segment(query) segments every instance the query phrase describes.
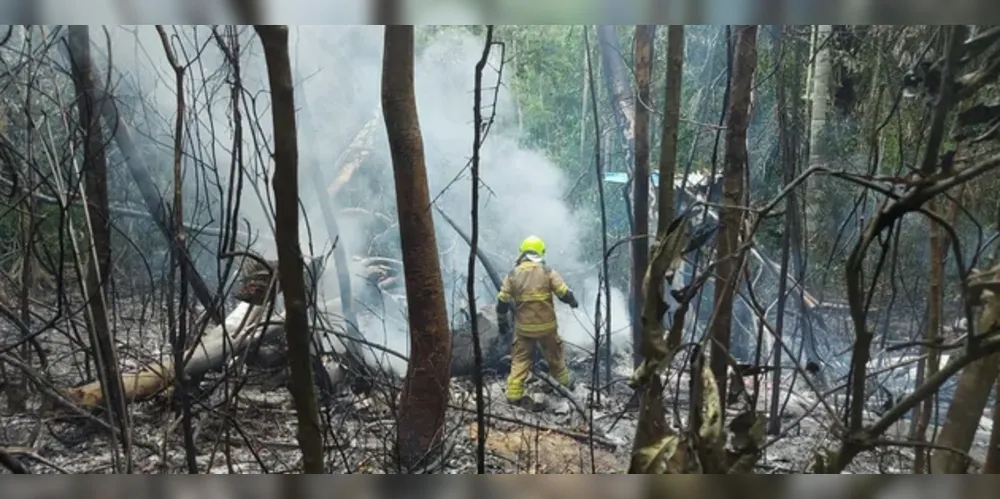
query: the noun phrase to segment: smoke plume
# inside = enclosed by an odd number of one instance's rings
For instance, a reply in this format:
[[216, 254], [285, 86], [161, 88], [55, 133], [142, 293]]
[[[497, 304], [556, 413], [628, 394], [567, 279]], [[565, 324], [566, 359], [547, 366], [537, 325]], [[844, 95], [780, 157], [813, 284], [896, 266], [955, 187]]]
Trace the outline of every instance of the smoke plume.
[[[564, 275], [583, 305], [576, 311], [557, 303], [561, 334], [567, 344], [591, 349], [600, 249], [583, 245], [591, 211], [575, 212], [562, 200], [568, 188], [567, 165], [555, 165], [543, 152], [520, 145], [516, 101], [510, 89], [512, 69], [504, 66], [500, 82], [501, 50], [495, 46], [483, 80], [483, 115], [497, 118], [482, 147], [479, 222], [480, 244], [504, 272], [512, 266], [521, 239], [535, 234], [548, 243], [547, 263]], [[379, 114], [382, 26], [303, 26], [291, 28], [290, 46], [296, 89], [300, 159], [300, 192], [305, 211], [301, 242], [304, 253], [323, 254], [333, 246], [304, 169], [318, 166], [328, 183], [338, 174], [338, 159], [364, 123], [378, 115], [371, 155], [352, 177], [349, 194], [334, 200], [339, 209], [357, 206], [395, 219], [395, 192], [386, 134]], [[483, 40], [457, 28], [433, 34], [418, 28], [415, 73], [416, 96], [432, 200], [467, 232], [471, 226], [471, 183], [468, 166], [472, 146], [474, 67], [483, 51]], [[241, 33], [241, 73], [245, 106], [243, 152], [245, 167], [240, 215], [255, 230], [266, 235], [253, 248], [271, 259], [276, 256], [270, 237], [270, 157], [256, 148], [270, 139], [266, 73], [262, 52], [249, 28]], [[210, 40], [209, 28], [186, 28], [180, 42], [191, 55], [201, 48], [201, 62], [190, 67], [192, 89], [202, 87], [190, 126], [200, 132], [202, 161], [220, 172], [212, 209], [218, 218], [230, 179], [233, 120], [224, 56]], [[141, 90], [140, 108], [157, 113], [159, 126], [147, 125], [150, 141], [161, 144], [164, 159], [156, 164], [167, 165], [175, 99], [172, 74], [154, 29], [144, 26], [113, 31], [114, 65]], [[465, 286], [468, 246], [435, 212], [435, 224], [449, 311], [455, 323], [463, 322], [460, 312], [468, 308]], [[359, 319], [361, 330], [370, 340], [405, 354], [409, 346], [403, 311], [387, 296], [358, 305]], [[386, 231], [382, 223], [363, 216], [340, 219], [341, 241], [353, 256], [369, 253], [376, 235]], [[616, 347], [627, 345], [628, 314], [624, 295], [614, 289], [612, 299], [612, 323]], [[496, 291], [478, 266], [477, 308], [494, 303]], [[321, 291], [329, 297], [337, 290], [332, 258], [328, 263]], [[187, 188], [194, 194], [196, 161], [188, 161]], [[356, 298], [367, 284], [356, 268], [352, 270]], [[392, 227], [388, 251], [398, 258], [398, 231]], [[392, 366], [402, 373], [405, 367], [398, 361]]]

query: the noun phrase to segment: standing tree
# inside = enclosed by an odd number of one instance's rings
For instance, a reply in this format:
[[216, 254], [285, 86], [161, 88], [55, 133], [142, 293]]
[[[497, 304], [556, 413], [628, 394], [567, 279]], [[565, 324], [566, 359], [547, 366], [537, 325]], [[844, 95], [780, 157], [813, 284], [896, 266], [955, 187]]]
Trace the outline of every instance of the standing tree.
[[[833, 78], [831, 48], [832, 25], [813, 25], [811, 34], [812, 58], [811, 72], [807, 82], [810, 110], [808, 144], [808, 167], [824, 166], [829, 156], [829, 117], [831, 106], [830, 92]], [[822, 192], [816, 184], [816, 177], [814, 176], [807, 180], [806, 194], [807, 222], [808, 226], [806, 236], [810, 237], [814, 236], [820, 220]]]
[[[782, 25], [773, 25], [772, 59], [776, 65], [775, 86], [775, 108], [777, 127], [779, 159], [783, 172], [783, 182], [786, 187], [795, 180], [795, 145], [791, 140], [786, 93], [786, 84], [790, 70], [789, 65], [783, 63], [784, 35]], [[796, 200], [793, 188], [785, 199], [785, 211], [781, 252], [781, 267], [778, 286], [778, 301], [775, 328], [776, 339], [773, 352], [774, 379], [781, 380], [782, 344], [784, 332], [785, 310], [787, 299], [787, 290], [791, 252], [794, 219], [795, 219]], [[772, 387], [770, 406], [770, 415], [767, 428], [769, 434], [777, 436], [781, 431], [780, 383], [774, 383]]]
[[[925, 340], [928, 346], [924, 349], [927, 357], [917, 383], [917, 387], [928, 377], [933, 377], [939, 369], [940, 363], [939, 349], [935, 344], [940, 334], [942, 323], [943, 294], [942, 290], [944, 271], [944, 251], [947, 247], [943, 239], [943, 230], [937, 221], [928, 219], [929, 231], [929, 269], [928, 292], [925, 332]], [[926, 435], [936, 400], [935, 396], [925, 398], [918, 411], [913, 430], [915, 441], [926, 442]], [[915, 449], [914, 462], [914, 474], [924, 474], [929, 449], [919, 447]], [[928, 204], [930, 209], [936, 211], [938, 200], [932, 199]]]
[[397, 452], [402, 465], [408, 467], [415, 465], [438, 447], [442, 436], [449, 394], [451, 342], [433, 222], [421, 132], [417, 113], [414, 86], [414, 27], [402, 25], [385, 27], [381, 93], [381, 99], [393, 166], [409, 319], [411, 347], [398, 418]]
[[286, 308], [285, 329], [288, 347], [288, 359], [290, 371], [290, 389], [298, 419], [297, 439], [303, 454], [303, 472], [313, 474], [324, 474], [323, 443], [312, 368], [303, 259], [299, 243], [298, 222], [298, 159], [297, 136], [291, 68], [288, 51], [288, 28], [284, 25], [256, 25], [255, 29], [263, 46], [271, 92], [275, 166], [272, 181], [275, 199], [275, 235], [279, 264], [278, 274]]
[[727, 373], [734, 295], [743, 260], [738, 250], [743, 220], [744, 181], [747, 164], [746, 133], [748, 128], [752, 81], [757, 63], [756, 39], [757, 29], [756, 25], [736, 26], [737, 37], [735, 43], [729, 107], [726, 127], [722, 201], [723, 206], [720, 210], [720, 224], [716, 241], [717, 277], [714, 289], [715, 312], [711, 325], [711, 369], [717, 383], [721, 407], [725, 407], [727, 384]]
[[[633, 360], [633, 367], [637, 367], [642, 359], [640, 346], [642, 342], [643, 328], [640, 320], [642, 308], [643, 286], [643, 277], [646, 272], [649, 243], [647, 237], [649, 230], [649, 159], [650, 153], [649, 126], [650, 86], [655, 25], [640, 25], [636, 27], [634, 44], [636, 85], [636, 104], [634, 108], [634, 172], [632, 198], [635, 226], [632, 250], [631, 300]], [[672, 186], [672, 182], [666, 182]]]
[[[936, 474], [964, 473], [968, 466], [967, 453], [974, 442], [980, 419], [988, 401], [991, 390], [1000, 373], [1000, 354], [994, 354], [977, 361], [963, 369], [957, 381], [951, 404], [948, 408], [945, 421], [938, 435], [930, 462], [931, 466], [930, 472]], [[935, 104], [928, 133], [927, 143], [921, 162], [921, 172], [927, 176], [936, 175], [939, 168], [945, 174], [951, 174], [952, 167], [945, 167], [943, 159], [949, 152], [941, 152], [949, 128], [948, 113], [970, 92], [967, 87], [959, 91], [959, 65], [967, 49], [965, 42], [969, 29], [962, 25], [941, 28], [945, 35], [944, 62], [942, 66], [940, 91], [935, 97]], [[977, 324], [969, 324], [970, 345], [974, 345], [972, 335], [984, 335], [988, 332], [995, 331], [1000, 319], [997, 314], [995, 295], [984, 299], [984, 306]], [[940, 254], [934, 254], [935, 262], [944, 257]], [[989, 274], [996, 280], [997, 274], [991, 270]]]
[[635, 103], [629, 88], [628, 73], [622, 57], [623, 52], [618, 41], [618, 33], [615, 25], [598, 25], [596, 29], [601, 63], [615, 122], [622, 139], [622, 144], [625, 149], [624, 165], [628, 165], [632, 159], [634, 144], [634, 125], [632, 121], [635, 115]]
[[94, 91], [94, 74], [90, 52], [89, 28], [85, 25], [73, 25], [68, 28], [67, 42], [80, 124], [83, 135], [83, 176], [86, 205], [85, 213], [91, 241], [86, 279], [88, 311], [86, 315], [94, 357], [97, 361], [104, 400], [108, 402], [117, 425], [122, 432], [124, 451], [129, 456], [128, 416], [117, 356], [111, 331], [107, 310], [111, 255], [109, 207], [107, 181], [107, 168], [104, 147], [104, 139], [100, 123], [100, 107]]
[[652, 258], [643, 279], [643, 300], [642, 318], [643, 334], [640, 352], [646, 363], [639, 369], [646, 370], [648, 380], [644, 380], [640, 404], [640, 413], [633, 444], [633, 453], [628, 473], [647, 473], [655, 470], [654, 459], [650, 459], [647, 449], [658, 447], [668, 430], [662, 399], [662, 382], [658, 372], [649, 366], [668, 365], [670, 355], [680, 344], [681, 328], [674, 326], [664, 342], [663, 322], [664, 308], [663, 284], [667, 273], [675, 263], [681, 252], [678, 235], [684, 230], [669, 231], [674, 212], [674, 185], [661, 179], [673, 179], [676, 171], [677, 159], [677, 140], [680, 120], [681, 92], [685, 42], [683, 25], [668, 26], [667, 66], [664, 87], [664, 109], [661, 133], [659, 172], [661, 180], [658, 189], [657, 237]]

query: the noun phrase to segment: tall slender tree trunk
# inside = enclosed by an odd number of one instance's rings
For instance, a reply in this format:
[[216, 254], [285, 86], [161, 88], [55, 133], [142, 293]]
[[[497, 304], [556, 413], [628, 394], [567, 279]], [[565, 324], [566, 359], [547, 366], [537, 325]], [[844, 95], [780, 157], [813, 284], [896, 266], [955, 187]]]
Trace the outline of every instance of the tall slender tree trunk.
[[657, 188], [657, 221], [656, 225], [657, 237], [665, 233], [675, 215], [675, 204], [674, 199], [675, 189], [673, 181], [677, 170], [677, 157], [679, 126], [680, 121], [685, 39], [685, 31], [683, 25], [670, 25], [668, 30], [667, 65], [664, 86], [664, 115], [661, 127], [660, 156], [658, 165], [660, 182]]
[[727, 372], [734, 297], [736, 286], [741, 273], [742, 258], [737, 258], [737, 250], [740, 243], [743, 218], [744, 179], [747, 162], [746, 135], [749, 119], [751, 84], [757, 63], [756, 37], [757, 39], [757, 25], [743, 25], [734, 27], [736, 31], [730, 105], [727, 115], [723, 177], [722, 203], [725, 207], [720, 210], [720, 224], [716, 241], [716, 257], [720, 262], [717, 269], [714, 291], [714, 306], [715, 310], [710, 332], [712, 338], [711, 351], [711, 369], [719, 388], [720, 407], [724, 407], [727, 399]]
[[[821, 166], [828, 158], [827, 144], [828, 140], [827, 131], [831, 105], [830, 92], [832, 81], [832, 64], [829, 38], [832, 32], [832, 25], [815, 25], [813, 29], [813, 57], [811, 78], [809, 82], [809, 99], [811, 107], [809, 130], [809, 167]], [[807, 217], [807, 237], [812, 237], [821, 218], [819, 202], [822, 198], [821, 192], [816, 184], [817, 175], [807, 180], [806, 197], [806, 207], [810, 212]]]
[[[643, 280], [644, 303], [642, 313], [643, 336], [640, 353], [648, 365], [662, 361], [680, 346], [681, 328], [674, 327], [665, 342], [663, 328], [665, 278], [674, 257], [670, 252], [667, 230], [674, 217], [674, 186], [672, 181], [677, 168], [677, 141], [680, 117], [682, 79], [684, 56], [684, 25], [670, 25], [668, 31], [667, 65], [664, 87], [664, 117], [662, 121], [659, 166], [660, 182], [658, 186], [657, 240], [652, 259]], [[662, 398], [662, 382], [659, 375], [652, 375], [641, 393], [639, 418], [633, 442], [633, 454], [628, 473], [644, 473], [649, 472], [638, 451], [656, 443], [666, 434], [667, 423]]]
[[[597, 25], [596, 31], [603, 75], [613, 116], [618, 134], [608, 134], [607, 160], [602, 163], [607, 171], [614, 171], [618, 162], [615, 158], [621, 157], [621, 163], [626, 171], [632, 171], [635, 145], [634, 133], [635, 103], [618, 36], [617, 25]], [[621, 189], [621, 195], [625, 205], [630, 237], [636, 235], [629, 185], [635, 180], [633, 176]], [[628, 297], [628, 309], [631, 322], [635, 323], [640, 319], [635, 313], [636, 297], [630, 286]], [[605, 295], [605, 308], [602, 318], [605, 324], [612, 324], [609, 290]], [[611, 145], [615, 143], [613, 136], [617, 136], [624, 151], [624, 155], [611, 154]], [[609, 326], [605, 352], [609, 359], [611, 346]], [[611, 276], [605, 274], [605, 288], [609, 288]], [[625, 276], [625, 286], [631, 276], [631, 272]], [[606, 209], [606, 201], [601, 200], [602, 209]], [[594, 84], [593, 92], [598, 91]]]
[[[767, 432], [772, 435], [778, 435], [781, 431], [780, 402], [782, 349], [781, 344], [784, 333], [784, 326], [786, 315], [787, 289], [793, 230], [792, 226], [795, 203], [794, 190], [785, 199], [784, 227], [782, 237], [781, 264], [779, 280], [775, 329], [777, 337], [773, 349], [774, 382], [772, 386]], [[775, 25], [771, 27], [776, 37], [772, 43], [772, 59], [777, 65], [775, 79], [776, 110], [778, 127], [779, 157], [783, 172], [783, 181], [786, 186], [792, 183], [796, 177], [794, 146], [791, 142], [786, 93], [786, 84], [789, 77], [789, 65], [785, 62], [783, 25]]]
[[[187, 275], [185, 266], [179, 264], [183, 259], [183, 252], [187, 247], [184, 230], [183, 183], [184, 128], [186, 104], [184, 96], [185, 90], [184, 86], [186, 66], [180, 63], [172, 47], [165, 29], [162, 25], [157, 25], [156, 29], [161, 39], [164, 51], [175, 75], [176, 110], [174, 135], [173, 178], [174, 197], [173, 202], [173, 231], [175, 243], [170, 260], [168, 323], [170, 328], [169, 338], [173, 356], [175, 398], [180, 406], [186, 463], [189, 474], [198, 474], [197, 451], [194, 434], [191, 402], [188, 395], [188, 388], [194, 384], [185, 376], [184, 363], [188, 336]], [[175, 286], [175, 271], [179, 278], [178, 297], [175, 308], [174, 296]]]
[[[939, 369], [940, 363], [939, 349], [932, 344], [938, 339], [942, 323], [942, 290], [944, 266], [944, 244], [943, 230], [936, 221], [928, 219], [930, 235], [929, 239], [930, 253], [929, 271], [930, 269], [927, 309], [927, 321], [925, 333], [925, 341], [929, 345], [923, 349], [927, 357], [924, 363], [923, 378], [934, 376]], [[926, 442], [926, 434], [937, 396], [932, 396], [925, 399], [921, 405], [916, 420], [914, 438], [919, 442]], [[920, 474], [925, 472], [928, 450], [918, 447], [914, 461], [914, 474]], [[939, 203], [933, 199], [928, 204], [928, 209], [935, 210]], [[922, 381], [918, 379], [916, 387], [921, 385]]]
[[626, 151], [624, 160], [626, 165], [630, 164], [634, 151], [634, 132], [635, 128], [633, 123], [635, 102], [630, 87], [627, 71], [622, 57], [623, 53], [619, 44], [617, 30], [615, 25], [598, 25], [596, 29], [604, 78], [606, 84], [615, 122]]
[[[801, 332], [807, 362], [820, 367], [821, 363], [817, 353], [813, 326], [809, 316], [810, 310], [805, 298], [804, 284], [806, 276], [806, 268], [807, 252], [805, 248], [803, 207], [804, 197], [800, 189], [789, 193], [789, 203], [786, 215], [788, 224], [791, 263], [795, 280], [799, 284], [795, 288], [793, 295], [796, 303], [796, 329]], [[802, 146], [808, 130], [804, 102], [807, 93], [802, 90], [808, 88], [809, 75], [803, 83], [802, 72], [810, 73], [812, 66], [803, 63], [808, 56], [808, 45], [804, 48], [799, 44], [786, 44], [783, 64], [790, 66], [791, 80], [797, 83], [786, 98], [789, 106], [790, 128], [788, 132], [790, 144], [791, 164], [793, 178], [799, 175], [803, 161], [808, 159], [802, 155], [807, 148]], [[797, 37], [802, 28], [792, 26], [784, 28], [790, 31], [793, 38]], [[805, 86], [800, 85], [801, 81]]]
[[[30, 151], [23, 175], [23, 191], [19, 193], [22, 197], [21, 210], [18, 217], [21, 248], [21, 265], [19, 275], [20, 283], [18, 297], [19, 317], [22, 323], [28, 328], [32, 327], [31, 302], [31, 294], [37, 283], [35, 271], [35, 243], [38, 225], [38, 204], [33, 194], [37, 180], [35, 171], [31, 167]], [[16, 373], [7, 380], [7, 406], [12, 413], [20, 413], [26, 411], [29, 394], [29, 379], [21, 373]], [[30, 343], [25, 340], [20, 349], [21, 358], [27, 365], [31, 365], [33, 356]], [[32, 143], [29, 138], [29, 148]]]
[[[975, 362], [961, 371], [943, 426], [935, 443], [964, 450], [970, 449], [992, 387], [1000, 374], [1000, 355], [993, 355]], [[965, 471], [965, 460], [964, 456], [939, 448], [932, 453], [930, 470], [924, 469], [920, 472], [941, 473], [960, 473]], [[938, 227], [940, 241], [937, 259], [932, 262], [939, 266], [938, 270], [932, 269], [932, 280], [936, 276], [943, 280], [944, 264], [948, 254], [950, 238]], [[987, 303], [974, 330], [978, 332], [986, 331], [1000, 321], [989, 309], [991, 304]], [[995, 474], [997, 466], [995, 445], [1000, 442], [995, 425], [990, 438], [990, 449], [987, 453], [987, 471]], [[953, 225], [957, 219], [960, 201], [964, 192], [964, 185], [956, 199], [952, 201], [946, 219]], [[925, 432], [935, 405], [926, 401], [917, 420], [919, 425], [926, 418], [928, 423], [922, 423]], [[939, 366], [939, 353], [935, 353], [936, 361], [933, 366], [928, 358], [925, 377], [937, 371]], [[939, 303], [939, 324], [936, 332], [940, 333], [940, 318], [943, 308]], [[915, 438], [926, 439], [925, 433], [918, 433]], [[944, 284], [940, 284], [936, 293], [940, 294]]]
[[[1000, 374], [1000, 353], [979, 360], [963, 369], [959, 376], [951, 404], [948, 409], [946, 419], [936, 442], [938, 446], [931, 457], [932, 473], [961, 473], [966, 471], [968, 465], [967, 458], [960, 452], [968, 452], [971, 447], [992, 388]], [[921, 172], [925, 175], [935, 172], [940, 162], [939, 157], [942, 141], [949, 133], [948, 113], [955, 103], [951, 101], [956, 94], [955, 66], [963, 52], [963, 43], [968, 33], [964, 25], [954, 25], [942, 29], [944, 44], [945, 63], [941, 74], [941, 90], [932, 113], [926, 148], [921, 159]], [[1000, 320], [996, 295], [985, 295], [978, 325], [969, 324], [970, 348], [973, 336], [990, 331]]]
[[[93, 283], [90, 287], [91, 292], [100, 292], [107, 299], [110, 276], [111, 246], [110, 239], [110, 222], [107, 180], [107, 169], [104, 146], [104, 136], [100, 124], [100, 104], [95, 102], [92, 89], [94, 76], [91, 66], [89, 28], [85, 25], [71, 25], [68, 30], [70, 51], [77, 56], [71, 56], [73, 61], [71, 70], [76, 88], [77, 107], [81, 126], [84, 132], [84, 180], [93, 246], [93, 252], [96, 256], [89, 268], [88, 279]], [[96, 319], [100, 321], [106, 313], [102, 311]]]
[[299, 246], [298, 185], [298, 158], [297, 135], [291, 68], [288, 49], [288, 28], [284, 25], [256, 25], [255, 29], [262, 43], [264, 51], [271, 94], [275, 165], [272, 183], [275, 199], [275, 235], [279, 264], [278, 274], [286, 309], [285, 325], [290, 373], [290, 389], [298, 419], [297, 439], [303, 455], [303, 473], [324, 474], [322, 435], [311, 358], [311, 351], [303, 257]]
[[89, 311], [86, 315], [93, 353], [100, 371], [101, 387], [104, 399], [109, 401], [114, 417], [124, 439], [126, 456], [129, 452], [127, 406], [107, 311], [109, 291], [111, 251], [109, 206], [107, 184], [107, 170], [103, 132], [100, 123], [100, 105], [94, 93], [94, 75], [90, 53], [89, 27], [85, 25], [71, 25], [68, 29], [68, 48], [80, 125], [83, 132], [83, 177], [86, 199], [86, 214], [92, 247], [86, 258], [88, 264], [86, 280], [87, 300]]
[[[583, 44], [581, 52], [581, 59], [583, 71], [581, 72], [582, 78], [580, 120], [579, 155], [581, 162], [585, 159], [587, 154], [585, 150], [588, 115], [587, 111], [589, 99], [589, 95], [592, 90], [590, 87], [588, 67], [589, 49], [589, 44]], [[523, 113], [520, 112], [521, 106], [518, 105], [519, 112], [518, 117], [519, 121], [519, 137], [523, 129]], [[585, 30], [590, 28], [588, 26], [584, 26]]]
[[451, 342], [432, 215], [422, 139], [415, 101], [414, 80], [414, 27], [402, 25], [385, 27], [381, 95], [384, 118], [392, 157], [410, 328], [410, 356], [399, 410], [397, 432], [397, 449], [401, 464], [407, 467], [415, 466], [426, 456], [437, 451], [442, 438], [449, 393]]
[[637, 25], [634, 44], [636, 87], [636, 104], [634, 108], [635, 117], [633, 122], [635, 147], [633, 188], [632, 193], [635, 224], [634, 239], [632, 243], [631, 301], [633, 362], [633, 367], [637, 367], [642, 359], [640, 348], [642, 342], [643, 328], [640, 319], [642, 308], [643, 284], [648, 258], [649, 242], [647, 238], [649, 231], [649, 125], [650, 87], [655, 29], [653, 25]]

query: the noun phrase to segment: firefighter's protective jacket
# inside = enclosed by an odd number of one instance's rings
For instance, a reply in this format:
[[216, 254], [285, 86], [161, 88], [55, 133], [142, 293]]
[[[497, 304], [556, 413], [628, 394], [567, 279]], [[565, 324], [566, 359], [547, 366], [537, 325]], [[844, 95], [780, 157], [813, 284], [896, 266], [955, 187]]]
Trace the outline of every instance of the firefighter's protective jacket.
[[552, 294], [562, 299], [571, 294], [569, 288], [558, 273], [541, 262], [536, 262], [524, 258], [504, 279], [500, 291], [497, 296], [498, 302], [497, 309], [502, 321], [508, 305], [513, 301], [515, 321], [514, 328], [516, 334], [528, 337], [539, 337], [557, 331], [557, 323]]

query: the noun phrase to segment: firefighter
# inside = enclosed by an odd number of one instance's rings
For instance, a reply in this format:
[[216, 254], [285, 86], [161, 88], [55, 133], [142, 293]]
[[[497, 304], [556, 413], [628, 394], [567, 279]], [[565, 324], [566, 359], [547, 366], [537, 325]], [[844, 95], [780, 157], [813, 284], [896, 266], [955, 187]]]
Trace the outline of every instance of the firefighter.
[[552, 294], [573, 308], [578, 308], [578, 302], [569, 288], [557, 272], [546, 265], [544, 259], [546, 247], [543, 241], [535, 236], [529, 236], [521, 244], [515, 267], [503, 280], [496, 307], [500, 335], [506, 336], [512, 332], [507, 313], [513, 304], [515, 321], [511, 355], [511, 370], [508, 378], [506, 395], [509, 403], [519, 404], [524, 394], [524, 383], [530, 371], [535, 344], [540, 347], [549, 367], [551, 375], [563, 385], [572, 390], [573, 380], [565, 362], [562, 342], [558, 334], [557, 323]]

